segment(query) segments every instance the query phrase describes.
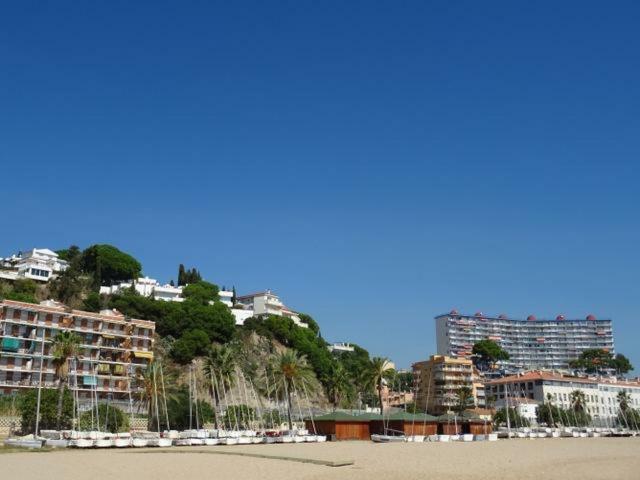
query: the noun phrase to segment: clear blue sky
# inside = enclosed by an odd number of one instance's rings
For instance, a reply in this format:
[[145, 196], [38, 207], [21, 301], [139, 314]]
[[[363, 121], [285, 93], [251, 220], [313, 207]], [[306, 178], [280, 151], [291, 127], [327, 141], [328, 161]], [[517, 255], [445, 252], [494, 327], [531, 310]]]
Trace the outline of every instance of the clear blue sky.
[[589, 313], [613, 318], [617, 348], [640, 364], [639, 212], [640, 152], [640, 7], [637, 2], [343, 2], [293, 2], [14, 2], [4, 4], [0, 13], [0, 157], [3, 201], [0, 255], [34, 246], [60, 248], [73, 244], [112, 243], [142, 260], [145, 274], [166, 281], [176, 277], [178, 263], [198, 267], [207, 279], [246, 292], [271, 287], [292, 307], [316, 316], [328, 340], [354, 341], [404, 367], [435, 351], [433, 316], [453, 308], [497, 314], [582, 317]]

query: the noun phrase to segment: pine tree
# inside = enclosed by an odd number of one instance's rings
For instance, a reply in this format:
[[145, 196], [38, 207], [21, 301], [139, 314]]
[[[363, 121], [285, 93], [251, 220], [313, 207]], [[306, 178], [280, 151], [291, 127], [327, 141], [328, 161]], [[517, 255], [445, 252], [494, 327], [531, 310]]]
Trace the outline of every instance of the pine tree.
[[185, 278], [186, 274], [185, 272], [185, 268], [183, 264], [180, 264], [179, 266], [178, 277], [178, 285], [180, 286], [185, 285]]

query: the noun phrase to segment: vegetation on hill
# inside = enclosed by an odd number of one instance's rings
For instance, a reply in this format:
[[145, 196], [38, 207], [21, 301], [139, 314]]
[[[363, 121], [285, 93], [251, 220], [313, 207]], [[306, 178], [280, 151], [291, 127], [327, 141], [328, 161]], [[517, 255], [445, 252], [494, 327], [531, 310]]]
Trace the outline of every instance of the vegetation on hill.
[[123, 252], [111, 245], [101, 244], [91, 246], [84, 250], [80, 258], [80, 263], [82, 271], [93, 276], [95, 285], [111, 285], [136, 279], [140, 276], [142, 268], [141, 263], [130, 255]]
[[187, 364], [194, 358], [205, 354], [212, 342], [223, 343], [231, 341], [235, 332], [235, 320], [228, 307], [220, 302], [208, 303], [209, 299], [217, 295], [217, 286], [204, 282], [199, 282], [190, 286], [195, 288], [184, 302], [168, 302], [142, 296], [136, 293], [134, 289], [129, 289], [111, 297], [108, 304], [110, 308], [114, 308], [127, 316], [154, 321], [156, 325], [156, 332], [163, 337], [171, 337], [174, 341], [171, 351], [171, 355], [178, 363]]
[[[0, 283], [0, 297], [35, 303], [50, 297], [73, 308], [96, 312], [106, 308], [116, 309], [126, 316], [154, 321], [159, 338], [154, 347], [158, 356], [168, 369], [176, 364], [176, 375], [181, 376], [180, 367], [189, 364], [200, 357], [207, 357], [216, 345], [227, 345], [236, 359], [236, 365], [250, 378], [266, 362], [274, 362], [277, 355], [286, 350], [294, 351], [310, 371], [313, 379], [310, 385], [322, 386], [336, 408], [353, 406], [364, 403], [379, 403], [379, 385], [372, 379], [373, 363], [366, 350], [356, 345], [353, 352], [331, 353], [321, 335], [320, 325], [309, 314], [301, 313], [297, 314], [309, 328], [299, 327], [289, 318], [275, 316], [248, 319], [243, 328], [236, 328], [235, 321], [230, 309], [219, 301], [217, 285], [204, 281], [196, 268], [187, 269], [183, 264], [179, 264], [177, 284], [183, 286], [184, 302], [168, 302], [139, 295], [133, 287], [111, 295], [100, 295], [99, 286], [117, 284], [139, 278], [143, 267], [136, 258], [112, 245], [94, 244], [83, 250], [75, 245], [57, 251], [60, 258], [69, 262], [69, 268], [48, 284], [40, 285], [30, 280], [18, 280], [12, 283]], [[177, 423], [184, 423], [180, 412], [175, 412]], [[65, 417], [61, 414], [60, 420], [64, 425]]]
[[178, 286], [183, 286], [189, 284], [200, 282], [202, 278], [199, 271], [195, 268], [189, 269], [191, 270], [186, 270], [183, 264], [180, 264], [178, 272]]
[[37, 291], [38, 287], [35, 281], [28, 279], [16, 279], [13, 283], [5, 282], [0, 282], [0, 297], [11, 300], [32, 303], [37, 303]]

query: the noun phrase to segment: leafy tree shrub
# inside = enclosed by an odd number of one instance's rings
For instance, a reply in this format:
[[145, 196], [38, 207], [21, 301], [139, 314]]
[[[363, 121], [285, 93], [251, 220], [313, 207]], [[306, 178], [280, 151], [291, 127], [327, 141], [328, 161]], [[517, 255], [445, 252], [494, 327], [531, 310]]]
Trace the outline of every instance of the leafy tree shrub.
[[[195, 429], [198, 423], [201, 427], [206, 423], [211, 423], [214, 418], [213, 410], [210, 404], [202, 400], [198, 400], [196, 409], [196, 403], [192, 401], [191, 408], [191, 416], [190, 418], [189, 394], [188, 390], [183, 389], [167, 397], [167, 409], [169, 420], [169, 425], [171, 429], [183, 430], [191, 427]], [[160, 414], [160, 429], [167, 429], [166, 421], [166, 417], [163, 411]], [[196, 411], [198, 420], [196, 423]]]
[[86, 311], [93, 312], [99, 312], [102, 307], [102, 298], [98, 292], [92, 291], [88, 295], [83, 302], [82, 309]]
[[621, 374], [625, 374], [634, 369], [632, 365], [627, 357], [619, 353], [615, 357], [608, 351], [601, 349], [587, 349], [580, 354], [579, 358], [570, 362], [570, 367], [581, 370], [587, 373], [596, 373], [603, 370], [610, 369], [615, 370]]
[[141, 272], [141, 266], [140, 262], [128, 254], [123, 252], [111, 245], [103, 244], [91, 246], [83, 251], [81, 262], [83, 271], [92, 274], [94, 278], [96, 286], [105, 285], [110, 285], [138, 278]]
[[207, 333], [202, 330], [190, 330], [183, 334], [181, 338], [174, 342], [171, 352], [171, 356], [177, 363], [184, 364], [191, 362], [191, 360], [197, 356], [205, 355], [211, 343], [207, 334]]
[[181, 363], [188, 363], [196, 355], [200, 355], [201, 348], [195, 348], [193, 335], [183, 343], [179, 340], [188, 332], [197, 330], [205, 333], [208, 338], [207, 345], [213, 342], [226, 343], [233, 338], [235, 331], [235, 320], [229, 309], [222, 302], [217, 302], [212, 305], [191, 300], [183, 302], [168, 302], [138, 295], [127, 291], [110, 298], [109, 307], [114, 308], [131, 317], [150, 320], [156, 322], [156, 332], [163, 337], [172, 337], [177, 339], [174, 345], [174, 358]]
[[203, 304], [207, 304], [211, 301], [217, 300], [219, 290], [217, 285], [204, 281], [198, 281], [198, 282], [189, 284], [189, 285], [183, 288], [182, 295], [188, 300]]
[[82, 253], [79, 247], [75, 245], [71, 245], [68, 249], [62, 249], [56, 251], [60, 259], [65, 260], [70, 263], [80, 258]]
[[[33, 433], [35, 429], [37, 405], [37, 390], [33, 389], [20, 394], [17, 402], [18, 408], [21, 418], [23, 434]], [[58, 392], [56, 389], [41, 389], [40, 421], [39, 429], [55, 429], [57, 422], [57, 414]], [[72, 427], [73, 411], [73, 398], [71, 393], [66, 387], [63, 396], [63, 405], [61, 421], [61, 429], [69, 429]]]
[[298, 313], [298, 315], [301, 321], [308, 325], [309, 329], [315, 333], [318, 334], [320, 333], [320, 327], [316, 321], [309, 315], [304, 313]]
[[508, 360], [509, 356], [508, 352], [504, 350], [493, 340], [486, 339], [475, 343], [471, 352], [474, 354], [474, 362], [479, 369], [485, 370], [493, 367], [497, 361]]
[[[511, 427], [529, 427], [529, 420], [519, 414], [515, 408], [509, 408], [508, 411], [509, 419]], [[505, 408], [503, 408], [498, 410], [494, 416], [493, 421], [496, 426], [507, 425], [507, 412]]]
[[106, 431], [114, 433], [129, 431], [130, 426], [129, 417], [120, 408], [104, 403], [100, 403], [97, 410], [83, 412], [80, 416], [79, 421], [79, 429], [86, 430], [95, 429], [99, 426], [101, 431]]
[[37, 303], [36, 295], [37, 287], [36, 282], [30, 279], [16, 279], [11, 287], [7, 291], [5, 294], [6, 299], [30, 303]]

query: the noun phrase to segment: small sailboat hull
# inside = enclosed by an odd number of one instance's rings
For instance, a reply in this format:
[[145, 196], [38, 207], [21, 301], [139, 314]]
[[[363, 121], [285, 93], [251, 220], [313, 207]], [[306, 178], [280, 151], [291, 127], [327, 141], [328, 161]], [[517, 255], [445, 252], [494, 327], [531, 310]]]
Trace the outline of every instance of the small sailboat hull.
[[69, 440], [63, 439], [48, 439], [44, 442], [46, 447], [57, 448], [67, 448], [69, 445]]
[[99, 439], [95, 439], [95, 447], [98, 448], [109, 448], [113, 447], [114, 444], [112, 439], [110, 438], [103, 438]]
[[379, 443], [404, 442], [406, 442], [406, 438], [403, 436], [397, 436], [377, 434], [372, 434], [370, 439], [374, 442]]
[[37, 449], [42, 448], [43, 440], [37, 439], [29, 439], [11, 438], [4, 441], [5, 446], [24, 448], [33, 449]]
[[114, 441], [114, 447], [119, 448], [126, 448], [131, 446], [131, 438], [125, 438], [127, 437], [123, 438], [115, 438]]

